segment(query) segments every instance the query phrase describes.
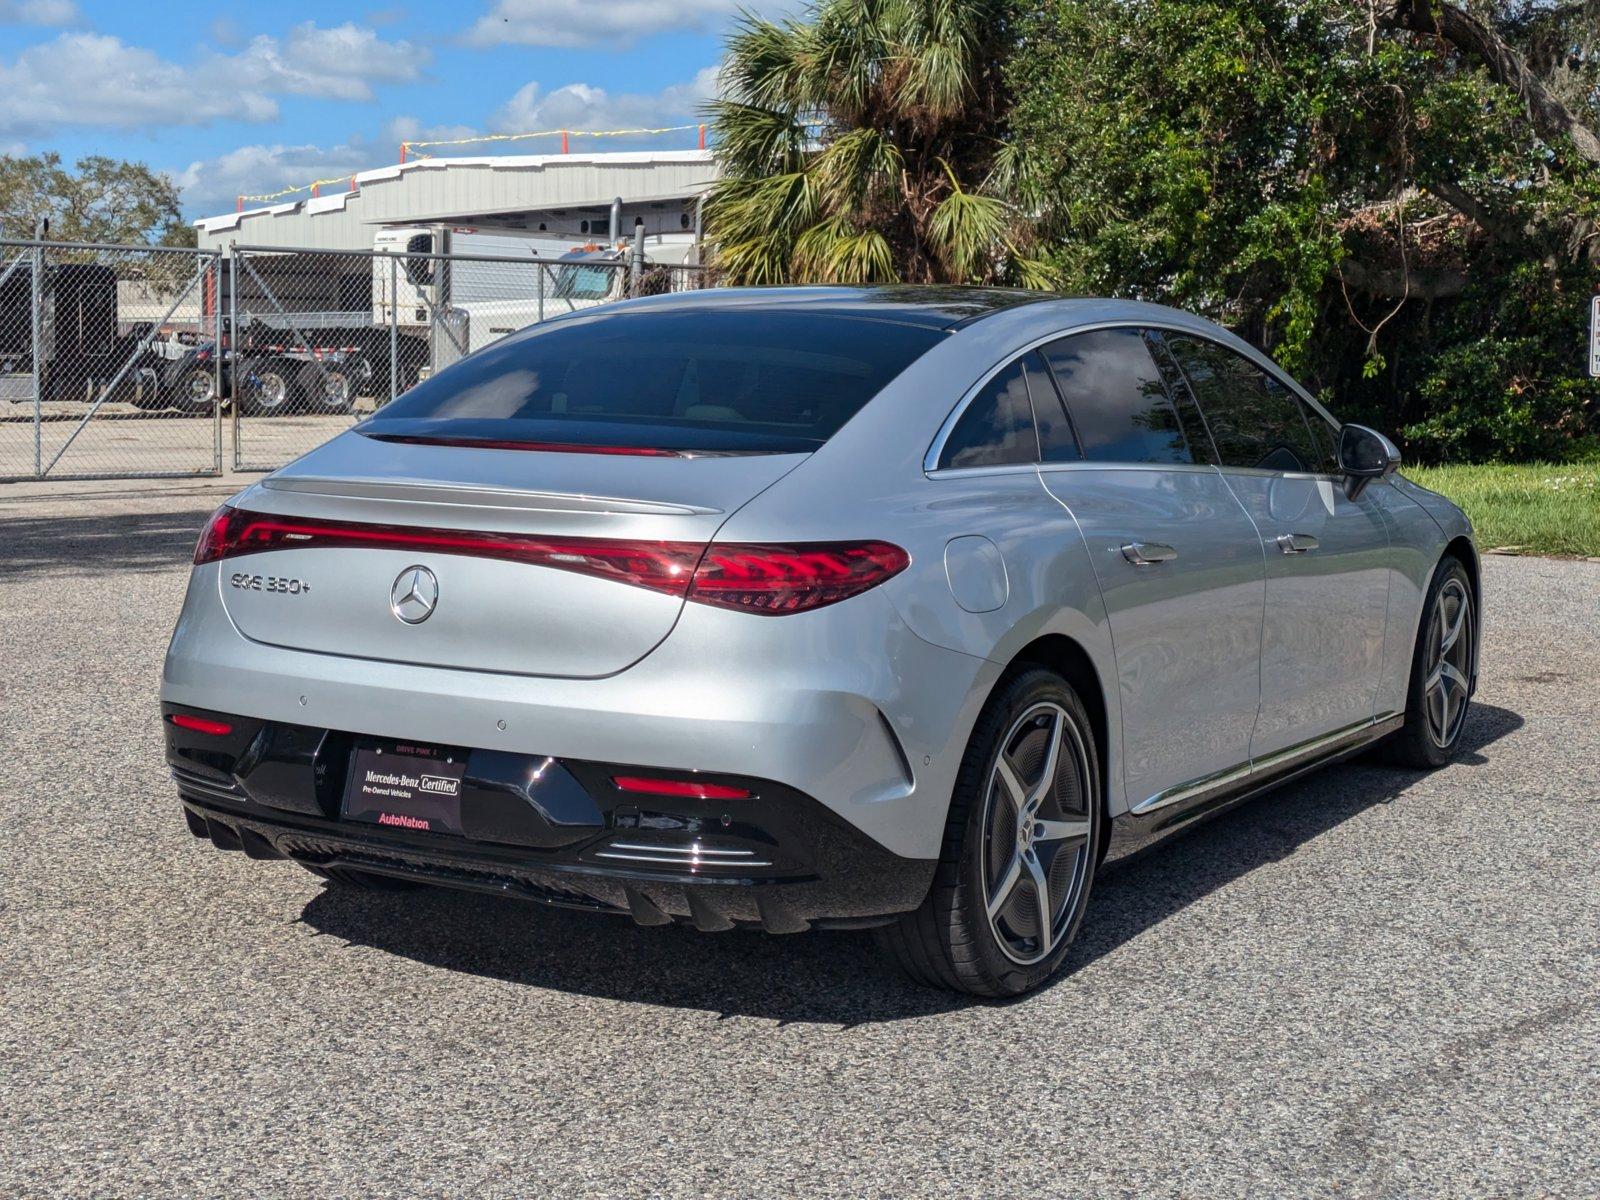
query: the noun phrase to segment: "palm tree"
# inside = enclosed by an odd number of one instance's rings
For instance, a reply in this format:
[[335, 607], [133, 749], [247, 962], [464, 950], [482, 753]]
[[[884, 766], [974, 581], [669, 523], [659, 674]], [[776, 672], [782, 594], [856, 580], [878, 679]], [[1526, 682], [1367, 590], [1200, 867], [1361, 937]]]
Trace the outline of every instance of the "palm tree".
[[1048, 287], [1048, 268], [1030, 253], [1031, 214], [1037, 209], [1036, 173], [1025, 149], [1007, 139], [1009, 106], [1002, 70], [1012, 41], [1008, 0], [816, 0], [808, 19], [773, 22], [745, 14], [731, 35], [718, 98], [709, 105], [723, 175], [707, 203], [720, 267], [731, 282], [750, 284], [797, 282], [1012, 283]]

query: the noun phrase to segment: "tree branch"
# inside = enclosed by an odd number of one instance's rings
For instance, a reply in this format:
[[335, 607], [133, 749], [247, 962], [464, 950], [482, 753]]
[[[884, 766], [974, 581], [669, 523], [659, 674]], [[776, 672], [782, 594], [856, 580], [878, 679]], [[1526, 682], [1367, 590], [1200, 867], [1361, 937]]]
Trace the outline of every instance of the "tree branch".
[[1499, 242], [1508, 243], [1520, 240], [1527, 232], [1526, 228], [1511, 221], [1505, 220], [1459, 185], [1449, 180], [1435, 179], [1429, 183], [1429, 189], [1442, 200], [1475, 223], [1492, 238]]
[[1539, 79], [1516, 50], [1487, 25], [1454, 4], [1438, 0], [1395, 0], [1393, 8], [1382, 17], [1386, 26], [1441, 37], [1463, 53], [1480, 59], [1497, 82], [1517, 92], [1533, 125], [1545, 142], [1558, 142], [1562, 137], [1569, 139], [1577, 153], [1588, 162], [1600, 165], [1600, 135], [1586, 125]]
[[1452, 268], [1426, 268], [1410, 269], [1386, 266], [1369, 266], [1347, 257], [1339, 266], [1340, 275], [1348, 286], [1372, 296], [1384, 299], [1404, 299], [1432, 301], [1459, 295], [1465, 290], [1468, 281], [1465, 271]]

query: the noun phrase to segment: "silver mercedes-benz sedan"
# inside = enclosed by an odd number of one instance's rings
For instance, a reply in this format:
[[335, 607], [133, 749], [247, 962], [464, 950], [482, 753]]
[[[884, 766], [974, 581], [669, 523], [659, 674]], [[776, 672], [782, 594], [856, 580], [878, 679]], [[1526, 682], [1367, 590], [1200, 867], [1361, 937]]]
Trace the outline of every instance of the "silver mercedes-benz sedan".
[[927, 983], [994, 997], [1033, 988], [1062, 964], [1102, 865], [1322, 764], [1378, 742], [1412, 768], [1443, 765], [1456, 747], [1476, 677], [1482, 595], [1470, 524], [1456, 506], [1396, 475], [1398, 452], [1379, 432], [1339, 423], [1266, 357], [1212, 323], [1162, 307], [983, 289], [829, 288], [699, 291], [608, 306], [529, 328], [461, 361], [218, 509], [203, 534], [164, 670], [162, 708], [169, 760], [192, 832], [256, 858], [287, 858], [346, 886], [457, 886], [710, 930], [873, 927], [907, 971]]

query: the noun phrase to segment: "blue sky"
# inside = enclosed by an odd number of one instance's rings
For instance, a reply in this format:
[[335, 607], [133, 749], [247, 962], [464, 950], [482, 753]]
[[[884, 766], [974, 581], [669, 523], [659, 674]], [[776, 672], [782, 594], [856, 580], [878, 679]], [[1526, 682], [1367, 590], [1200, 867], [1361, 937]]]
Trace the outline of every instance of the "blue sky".
[[[108, 0], [0, 0], [0, 153], [60, 152], [67, 160], [90, 152], [144, 161], [180, 182], [188, 217], [232, 209], [236, 193], [261, 193], [395, 161], [399, 140], [552, 128], [607, 129], [688, 124], [713, 88], [720, 47], [739, 0], [467, 0], [463, 3], [388, 7], [280, 0], [267, 4], [133, 3]], [[648, 144], [687, 149], [694, 133], [657, 138]], [[555, 144], [520, 143], [516, 153], [555, 152]], [[587, 143], [596, 149], [637, 148], [608, 138]], [[753, 6], [771, 13], [784, 7], [779, 1]], [[487, 153], [482, 147], [435, 152]]]

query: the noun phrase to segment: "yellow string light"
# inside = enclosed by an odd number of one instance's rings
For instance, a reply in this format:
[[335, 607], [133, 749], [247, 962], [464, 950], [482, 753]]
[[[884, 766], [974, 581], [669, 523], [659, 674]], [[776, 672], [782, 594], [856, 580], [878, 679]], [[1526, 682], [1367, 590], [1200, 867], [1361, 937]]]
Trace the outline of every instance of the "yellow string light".
[[311, 189], [334, 183], [348, 183], [353, 177], [348, 174], [343, 176], [319, 179], [307, 184], [283, 189], [277, 192], [268, 194], [242, 195], [238, 198], [242, 201], [269, 201]]
[[690, 130], [699, 128], [698, 124], [685, 124], [680, 126], [599, 131], [560, 129], [512, 134], [479, 135], [455, 139], [408, 141], [402, 143], [402, 147], [413, 148], [471, 144], [485, 142], [500, 142], [559, 136], [606, 137], [653, 135]]

